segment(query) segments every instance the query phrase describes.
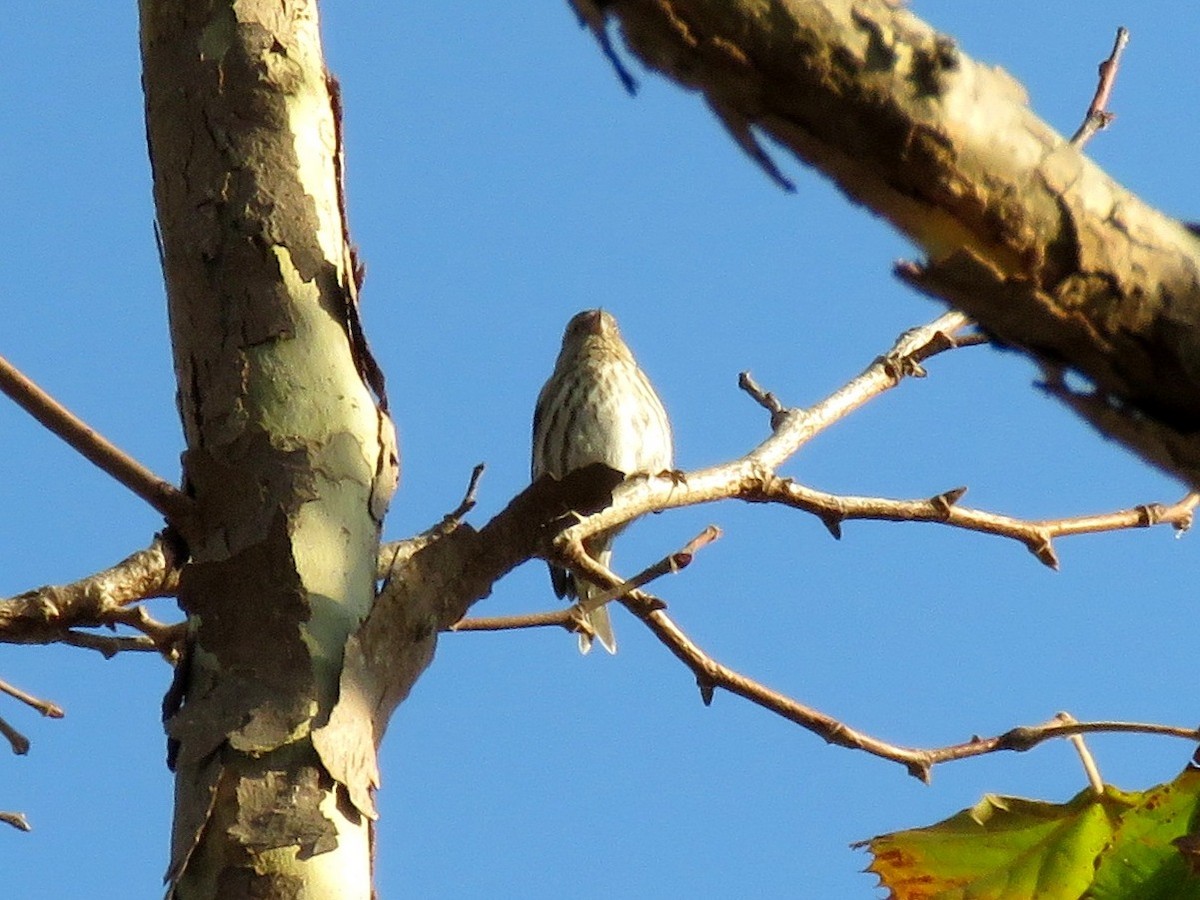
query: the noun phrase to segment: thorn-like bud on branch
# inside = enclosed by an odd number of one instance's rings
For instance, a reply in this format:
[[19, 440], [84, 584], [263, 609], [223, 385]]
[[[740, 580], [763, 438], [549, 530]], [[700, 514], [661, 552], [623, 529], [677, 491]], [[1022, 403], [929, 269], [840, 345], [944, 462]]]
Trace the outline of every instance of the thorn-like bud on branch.
[[908, 774], [927, 785], [931, 783], [932, 767], [927, 763], [910, 762], [906, 767]]
[[1010, 730], [999, 736], [997, 740], [998, 747], [1019, 752], [1027, 751], [1042, 741], [1041, 729], [1024, 726], [1020, 726]]
[[1045, 565], [1056, 571], [1059, 569], [1059, 560], [1056, 553], [1053, 548], [1052, 543], [1048, 538], [1043, 537], [1039, 540], [1029, 544], [1030, 551]]
[[835, 540], [840, 540], [842, 537], [841, 523], [843, 520], [840, 516], [824, 515], [820, 519]]
[[950, 509], [964, 496], [968, 489], [966, 486], [960, 486], [942, 493], [931, 498], [930, 502], [940, 516], [944, 519], [949, 517]]
[[697, 685], [700, 691], [702, 702], [707, 707], [712, 705], [715, 687], [712, 682], [699, 676], [697, 679]]

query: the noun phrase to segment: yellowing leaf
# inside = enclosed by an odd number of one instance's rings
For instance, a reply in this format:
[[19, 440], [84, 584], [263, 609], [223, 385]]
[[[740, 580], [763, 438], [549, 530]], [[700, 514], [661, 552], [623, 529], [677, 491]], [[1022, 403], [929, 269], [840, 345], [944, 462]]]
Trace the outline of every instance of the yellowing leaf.
[[896, 900], [1134, 900], [1200, 900], [1200, 878], [1192, 874], [1191, 863], [1200, 858], [1193, 832], [1200, 833], [1200, 774], [1189, 768], [1174, 781], [1141, 793], [1127, 793], [1108, 786], [1100, 798], [1088, 789], [1064, 805], [989, 794], [975, 806], [933, 826], [881, 836], [865, 843], [874, 857], [868, 871], [874, 872]]

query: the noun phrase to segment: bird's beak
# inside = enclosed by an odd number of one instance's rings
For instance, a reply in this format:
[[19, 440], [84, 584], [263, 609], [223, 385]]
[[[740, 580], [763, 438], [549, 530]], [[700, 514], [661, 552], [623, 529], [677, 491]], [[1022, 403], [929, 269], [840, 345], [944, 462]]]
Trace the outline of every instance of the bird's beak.
[[603, 333], [604, 329], [604, 315], [602, 310], [597, 309], [589, 312], [583, 322], [583, 332], [590, 335], [599, 335]]

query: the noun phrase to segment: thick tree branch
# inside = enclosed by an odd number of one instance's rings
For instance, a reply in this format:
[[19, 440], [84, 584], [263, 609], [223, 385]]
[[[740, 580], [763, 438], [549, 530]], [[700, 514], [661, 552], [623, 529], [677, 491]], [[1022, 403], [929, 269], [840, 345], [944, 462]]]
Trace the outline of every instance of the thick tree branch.
[[1200, 331], [1200, 243], [1183, 225], [1138, 201], [1029, 110], [1024, 91], [1002, 70], [978, 64], [910, 12], [886, 3], [837, 0], [621, 0], [598, 8], [618, 21], [629, 46], [648, 66], [701, 93], [742, 145], [757, 129], [833, 179], [850, 197], [888, 219], [925, 249], [927, 260], [897, 270], [908, 283], [969, 313], [991, 334], [1036, 358], [1079, 371], [1095, 386], [1070, 406], [1098, 427], [1164, 468], [1200, 487]]
[[148, 503], [165, 517], [168, 523], [185, 533], [193, 510], [193, 501], [173, 485], [160, 478], [95, 431], [64, 407], [0, 355], [0, 389], [40, 423], [91, 462]]

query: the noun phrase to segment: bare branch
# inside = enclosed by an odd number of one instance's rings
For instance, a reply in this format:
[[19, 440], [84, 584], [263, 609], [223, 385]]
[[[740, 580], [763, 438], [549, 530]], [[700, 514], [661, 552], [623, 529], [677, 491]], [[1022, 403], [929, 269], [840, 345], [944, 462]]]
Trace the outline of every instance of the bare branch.
[[544, 627], [560, 627], [570, 631], [576, 631], [579, 623], [576, 607], [570, 606], [559, 610], [510, 616], [488, 617], [473, 617], [463, 618], [445, 629], [452, 632], [467, 631], [497, 631]]
[[784, 504], [816, 515], [835, 537], [841, 537], [841, 522], [853, 519], [933, 523], [1018, 540], [1049, 568], [1059, 566], [1052, 540], [1062, 536], [1168, 524], [1181, 531], [1190, 527], [1200, 495], [1190, 494], [1175, 504], [1148, 504], [1104, 514], [1030, 521], [965, 507], [959, 503], [967, 488], [957, 487], [927, 499], [903, 500], [830, 494], [777, 475], [775, 470], [814, 436], [908, 377], [925, 377], [924, 361], [941, 352], [982, 342], [985, 338], [975, 332], [959, 333], [971, 323], [963, 313], [950, 313], [924, 326], [906, 331], [887, 353], [877, 358], [861, 374], [822, 401], [807, 409], [790, 409], [743, 371], [738, 385], [770, 413], [773, 435], [739, 459], [701, 471], [630, 477], [613, 492], [613, 505], [562, 530], [546, 557], [586, 577], [600, 570], [584, 551], [584, 540], [650, 512], [726, 499]]
[[157, 623], [137, 602], [148, 598], [173, 595], [177, 589], [179, 572], [183, 562], [176, 542], [168, 534], [159, 534], [148, 548], [133, 554], [112, 567], [67, 585], [47, 585], [0, 601], [0, 643], [46, 643], [61, 642], [96, 649], [108, 655], [126, 649], [145, 649], [140, 642], [95, 636], [87, 637], [73, 629], [124, 624], [144, 633], [164, 655], [171, 659], [180, 636], [179, 627]]
[[639, 604], [636, 597], [627, 597], [621, 601], [643, 621], [665, 646], [694, 673], [704, 704], [711, 704], [715, 690], [720, 688], [740, 696], [813, 732], [830, 743], [864, 752], [903, 765], [911, 775], [928, 784], [933, 765], [1001, 751], [1024, 751], [1052, 738], [1099, 732], [1141, 733], [1176, 737], [1192, 741], [1200, 741], [1200, 729], [1144, 723], [1102, 721], [1086, 722], [1056, 718], [1042, 725], [1019, 727], [992, 738], [973, 737], [969, 742], [939, 748], [921, 749], [892, 744], [852, 728], [839, 720], [769, 688], [717, 662], [697, 646], [670, 618], [662, 608], [647, 609]]
[[611, 589], [603, 592], [579, 604], [584, 611], [588, 612], [604, 604], [630, 594], [656, 579], [668, 574], [676, 574], [691, 563], [697, 551], [720, 538], [721, 530], [714, 525], [710, 525], [677, 552], [669, 554], [630, 579], [621, 582]]
[[0, 355], [0, 389], [40, 423], [91, 462], [148, 503], [169, 521], [183, 532], [193, 512], [194, 502], [172, 484], [160, 478], [80, 420]]
[[30, 746], [29, 740], [21, 733], [14, 728], [4, 719], [0, 716], [0, 736], [3, 736], [9, 743], [14, 754], [19, 755], [24, 755], [28, 753]]
[[465, 517], [475, 507], [478, 485], [487, 466], [480, 462], [473, 469], [463, 498], [458, 507], [448, 513], [437, 523], [416, 536], [382, 545], [379, 552], [376, 578], [381, 580], [387, 578], [393, 569], [407, 561], [410, 557], [433, 541], [451, 532], [461, 525]]
[[110, 659], [120, 652], [161, 652], [155, 642], [145, 635], [127, 636], [123, 635], [117, 636], [96, 634], [69, 630], [62, 635], [59, 642], [72, 646], [94, 650], [102, 654], [106, 659]]
[[1117, 73], [1121, 56], [1129, 40], [1129, 32], [1125, 27], [1118, 27], [1111, 55], [1099, 64], [1099, 83], [1082, 124], [1070, 140], [1071, 145], [1081, 148], [1099, 131], [1108, 127], [1115, 118], [1115, 114], [1107, 108]]
[[25, 816], [21, 813], [0, 811], [0, 821], [10, 825], [22, 831], [30, 832], [32, 828]]
[[4, 693], [40, 712], [44, 716], [52, 718], [62, 718], [64, 714], [63, 709], [53, 702], [42, 700], [31, 695], [0, 679], [0, 693]]
[[1051, 543], [1056, 537], [1146, 527], [1167, 524], [1182, 532], [1190, 528], [1200, 495], [1192, 493], [1171, 505], [1153, 503], [1102, 514], [1030, 521], [961, 506], [958, 501], [966, 492], [966, 488], [956, 488], [925, 500], [893, 500], [884, 498], [835, 495], [810, 488], [788, 479], [775, 479], [764, 483], [760, 491], [743, 493], [742, 499], [781, 503], [817, 515], [836, 538], [841, 536], [840, 522], [851, 519], [909, 522], [929, 522], [1021, 541], [1044, 565], [1057, 570], [1059, 561]]
[[[449, 627], [448, 631], [494, 631], [553, 626], [576, 632], [587, 628], [587, 619], [580, 614], [632, 592], [665, 574], [675, 574], [690, 564], [697, 551], [720, 537], [720, 529], [710, 525], [680, 550], [668, 555], [628, 580], [622, 581], [613, 589], [591, 599], [584, 610], [582, 603], [557, 611], [498, 617], [479, 617], [463, 618]], [[643, 594], [649, 604], [661, 606], [660, 602]]]
[[[1084, 737], [1080, 734], [1073, 734], [1068, 738], [1079, 756], [1093, 794], [1098, 797], [1105, 793], [1105, 787], [1094, 758], [1087, 746]], [[1058, 713], [1052, 721], [1067, 724], [1075, 724], [1079, 722], [1069, 713], [1064, 711]]]

